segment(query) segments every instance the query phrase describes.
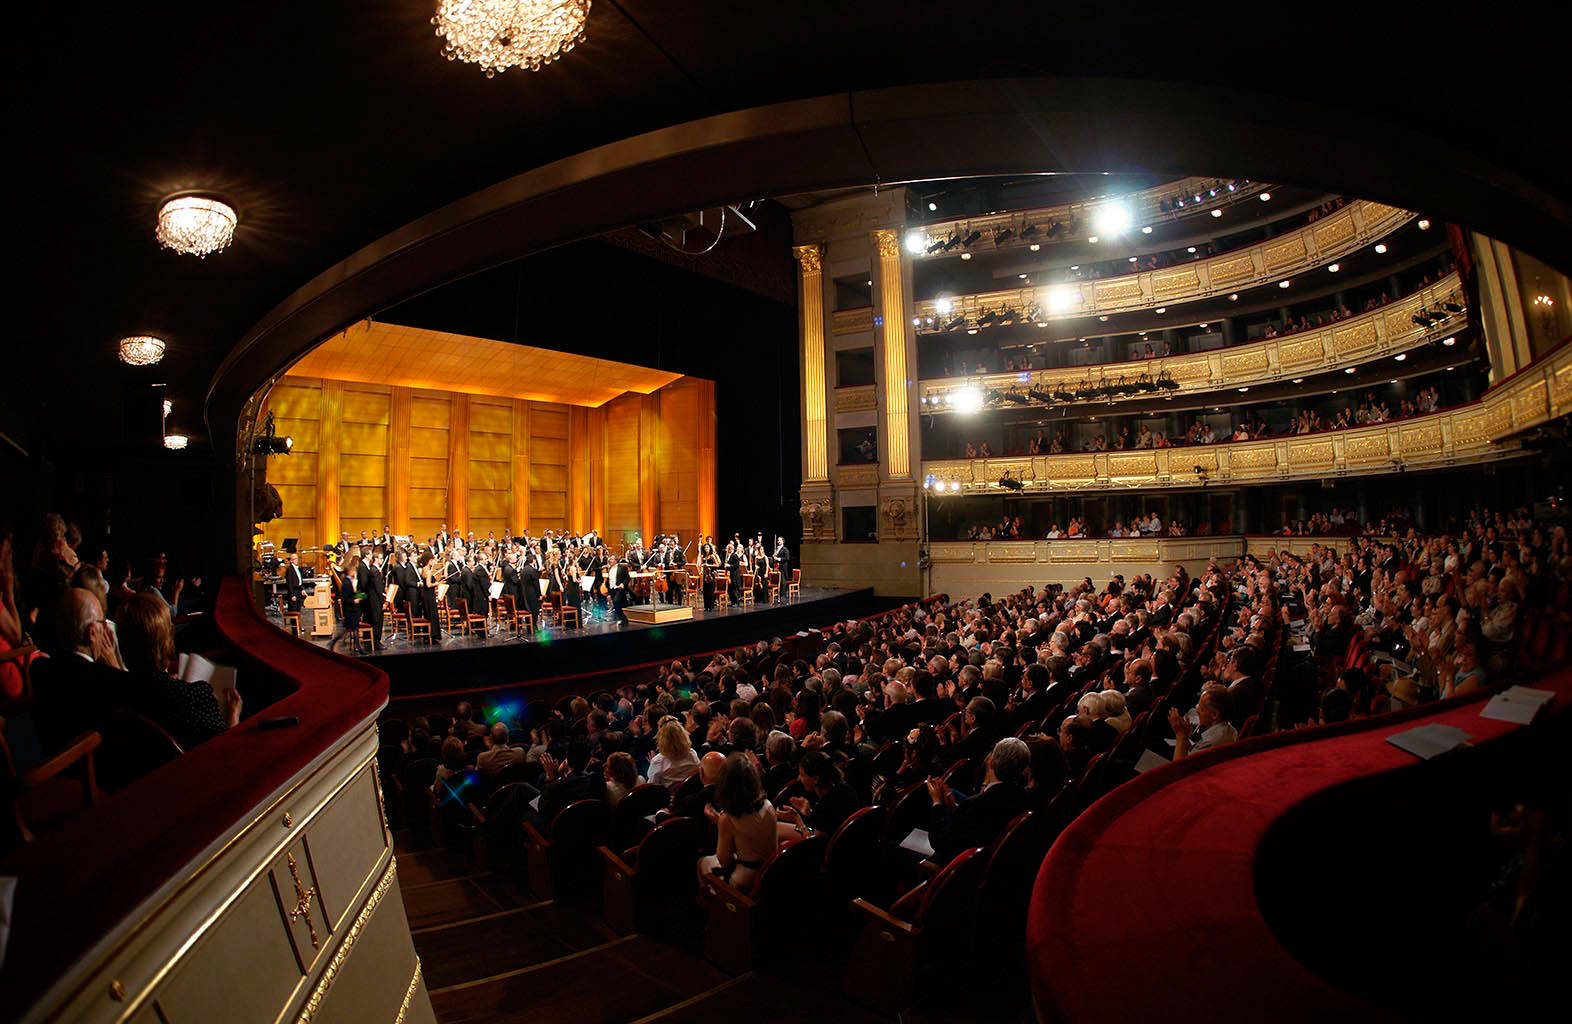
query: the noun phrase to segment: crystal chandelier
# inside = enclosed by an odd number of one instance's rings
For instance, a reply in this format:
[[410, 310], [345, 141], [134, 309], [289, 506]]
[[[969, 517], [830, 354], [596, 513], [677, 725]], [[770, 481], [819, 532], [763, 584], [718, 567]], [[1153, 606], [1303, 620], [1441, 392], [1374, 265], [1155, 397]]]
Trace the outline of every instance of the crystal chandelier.
[[166, 352], [166, 344], [164, 340], [151, 336], [134, 336], [121, 339], [118, 345], [119, 358], [126, 364], [136, 366], [146, 366], [158, 363]]
[[163, 443], [166, 448], [172, 450], [182, 450], [186, 448], [189, 442], [189, 438], [185, 435], [180, 433], [171, 433], [165, 435], [163, 439]]
[[225, 248], [231, 243], [238, 218], [233, 208], [218, 200], [199, 196], [189, 195], [170, 199], [159, 209], [156, 236], [160, 244], [177, 252], [202, 257]]
[[488, 79], [514, 66], [526, 66], [535, 71], [561, 57], [583, 38], [591, 0], [439, 0], [432, 22], [437, 36], [445, 38], [444, 57], [479, 64]]

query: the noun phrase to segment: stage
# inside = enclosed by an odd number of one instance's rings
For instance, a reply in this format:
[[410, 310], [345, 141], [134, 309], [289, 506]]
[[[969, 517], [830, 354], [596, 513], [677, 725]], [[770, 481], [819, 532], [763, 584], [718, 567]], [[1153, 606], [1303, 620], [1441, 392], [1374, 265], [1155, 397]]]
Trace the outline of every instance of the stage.
[[[388, 673], [393, 700], [440, 692], [457, 693], [545, 682], [561, 683], [565, 677], [594, 675], [610, 669], [625, 668], [737, 646], [878, 613], [906, 602], [900, 599], [876, 597], [871, 587], [855, 590], [803, 587], [799, 598], [775, 604], [752, 604], [709, 611], [694, 607], [691, 620], [650, 624], [631, 622], [623, 627], [597, 616], [579, 630], [550, 627], [523, 639], [505, 632], [481, 637], [444, 634], [440, 644], [414, 643], [386, 632], [382, 653], [357, 656]], [[311, 638], [311, 642], [326, 647], [327, 638]], [[347, 644], [340, 642], [340, 653], [349, 654]]]

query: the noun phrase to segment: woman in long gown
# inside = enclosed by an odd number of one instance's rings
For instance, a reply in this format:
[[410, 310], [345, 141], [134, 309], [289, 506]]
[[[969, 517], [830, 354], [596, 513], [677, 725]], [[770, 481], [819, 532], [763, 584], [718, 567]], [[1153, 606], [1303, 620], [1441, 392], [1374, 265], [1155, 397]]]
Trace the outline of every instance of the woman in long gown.
[[743, 575], [745, 564], [744, 555], [735, 541], [728, 543], [725, 563], [726, 569], [729, 574], [728, 591], [728, 601], [733, 605], [741, 605], [743, 592]]
[[770, 560], [762, 545], [756, 545], [754, 549], [753, 567], [754, 579], [754, 598], [757, 603], [767, 603], [769, 599], [768, 576], [770, 569]]
[[339, 642], [346, 634], [351, 639], [354, 652], [360, 653], [358, 634], [360, 619], [360, 606], [356, 588], [360, 559], [358, 555], [351, 555], [341, 572], [334, 567], [332, 585], [339, 600], [342, 632], [336, 632], [329, 645], [329, 650], [336, 650]]

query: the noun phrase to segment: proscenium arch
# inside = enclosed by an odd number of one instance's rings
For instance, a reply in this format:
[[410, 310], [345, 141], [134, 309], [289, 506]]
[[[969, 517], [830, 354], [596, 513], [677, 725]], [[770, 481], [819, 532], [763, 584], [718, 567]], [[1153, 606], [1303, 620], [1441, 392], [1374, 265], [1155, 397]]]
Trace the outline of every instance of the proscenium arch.
[[[1003, 174], [1097, 172], [1235, 176], [1300, 185], [1382, 201], [1467, 225], [1530, 252], [1561, 270], [1572, 273], [1572, 206], [1504, 169], [1453, 148], [1442, 135], [1445, 111], [1419, 127], [1402, 127], [1308, 103], [1241, 91], [1155, 81], [1026, 78], [908, 86], [797, 100], [710, 117], [625, 139], [530, 170], [430, 213], [366, 246], [300, 287], [247, 333], [220, 366], [207, 393], [206, 424], [221, 463], [232, 460], [252, 396], [318, 343], [364, 317], [438, 286], [527, 255], [650, 219], [743, 199], [831, 188]], [[247, 554], [246, 503], [237, 492], [235, 555], [243, 567]]]

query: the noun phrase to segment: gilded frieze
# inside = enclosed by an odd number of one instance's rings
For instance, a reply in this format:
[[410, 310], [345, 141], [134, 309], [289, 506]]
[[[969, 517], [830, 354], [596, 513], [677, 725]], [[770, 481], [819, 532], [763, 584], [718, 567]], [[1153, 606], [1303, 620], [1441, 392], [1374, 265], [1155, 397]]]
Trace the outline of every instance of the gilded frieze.
[[1155, 478], [1157, 473], [1157, 457], [1155, 453], [1111, 453], [1107, 456], [1108, 472], [1109, 477], [1124, 480], [1130, 479]]
[[987, 552], [987, 561], [995, 563], [1028, 563], [1037, 561], [1036, 542], [1002, 541], [993, 541], [985, 545]]
[[[1345, 458], [1348, 463], [1369, 463], [1390, 460], [1391, 454], [1387, 432], [1383, 430], [1349, 436], [1345, 442]], [[1291, 465], [1298, 465], [1297, 451], [1291, 459]]]
[[929, 546], [930, 559], [935, 562], [969, 564], [975, 561], [975, 545], [969, 542], [965, 543], [952, 543], [936, 542]]
[[1318, 248], [1325, 249], [1339, 244], [1352, 237], [1355, 232], [1352, 211], [1346, 209], [1340, 213], [1316, 222], [1313, 232]]
[[855, 309], [840, 310], [833, 313], [831, 327], [833, 334], [837, 336], [871, 331], [873, 327], [873, 307], [860, 307]]
[[1318, 332], [1316, 336], [1301, 340], [1281, 343], [1278, 348], [1280, 364], [1285, 367], [1297, 367], [1322, 362], [1325, 358], [1325, 350], [1321, 336]]
[[1045, 460], [1045, 474], [1047, 479], [1057, 481], [1074, 481], [1095, 479], [1096, 473], [1096, 462], [1093, 454], [1073, 456], [1050, 457]]
[[1355, 320], [1334, 330], [1334, 347], [1339, 357], [1360, 353], [1375, 346], [1378, 339], [1376, 328], [1372, 320]]
[[1485, 413], [1485, 422], [1489, 437], [1493, 440], [1511, 433], [1513, 429], [1512, 405], [1509, 397], [1504, 397], [1486, 406]]
[[1144, 540], [1127, 541], [1121, 540], [1109, 541], [1109, 557], [1111, 561], [1134, 561], [1147, 562], [1158, 561], [1160, 545], [1158, 541]]
[[1142, 298], [1141, 279], [1136, 274], [1120, 278], [1097, 282], [1095, 288], [1095, 300], [1098, 306], [1116, 305], [1136, 301]]
[[874, 410], [876, 406], [876, 399], [875, 390], [871, 385], [852, 388], [838, 388], [834, 390], [835, 412], [842, 413]]
[[1090, 562], [1099, 560], [1099, 542], [1094, 540], [1056, 540], [1047, 543], [1049, 562]]
[[997, 480], [1008, 472], [1013, 478], [1023, 480], [1031, 480], [1035, 478], [1032, 460], [1028, 458], [1022, 458], [990, 459], [986, 461], [985, 480]]
[[1456, 414], [1451, 418], [1452, 428], [1452, 439], [1454, 447], [1461, 448], [1482, 446], [1490, 442], [1491, 438], [1489, 421], [1484, 409]]
[[1231, 447], [1228, 454], [1229, 469], [1236, 473], [1241, 471], [1252, 472], [1267, 471], [1277, 468], [1277, 449], [1272, 444], [1256, 447]]
[[1553, 413], [1559, 415], [1572, 409], [1572, 358], [1563, 358], [1551, 377], [1551, 400]]
[[1264, 265], [1269, 272], [1283, 268], [1295, 266], [1303, 262], [1308, 257], [1303, 236], [1296, 234], [1279, 243], [1266, 246], [1262, 255]]
[[1401, 454], [1406, 457], [1440, 451], [1444, 444], [1442, 431], [1439, 424], [1429, 423], [1425, 425], [1401, 429], [1399, 436], [1399, 446]]
[[1164, 362], [1157, 372], [1167, 371], [1171, 377], [1182, 384], [1209, 379], [1211, 372], [1209, 360], [1204, 354], [1190, 357], [1171, 359]]
[[1247, 375], [1264, 372], [1269, 368], [1269, 358], [1267, 349], [1252, 347], [1243, 351], [1224, 354], [1222, 358], [1223, 376], [1222, 384], [1233, 385], [1237, 380], [1249, 379]]
[[875, 464], [865, 466], [838, 466], [836, 470], [836, 481], [842, 487], [876, 486], [879, 481], [879, 469]]
[[1255, 269], [1253, 259], [1247, 254], [1215, 259], [1209, 262], [1208, 277], [1213, 288], [1244, 280], [1254, 277]]
[[1514, 426], [1519, 429], [1535, 424], [1544, 419], [1547, 413], [1547, 390], [1545, 382], [1541, 379], [1525, 386], [1514, 394], [1512, 401], [1512, 411]]
[[1302, 467], [1325, 466], [1332, 465], [1336, 458], [1335, 447], [1331, 439], [1320, 439], [1313, 441], [1290, 444], [1288, 454], [1289, 469], [1296, 469]]
[[1152, 273], [1153, 297], [1165, 299], [1180, 295], [1188, 295], [1200, 290], [1200, 281], [1194, 264], [1180, 268]]
[[1217, 452], [1213, 449], [1196, 452], [1185, 452], [1181, 459], [1191, 468], [1199, 466], [1209, 473], [1215, 472], [1219, 465]]

